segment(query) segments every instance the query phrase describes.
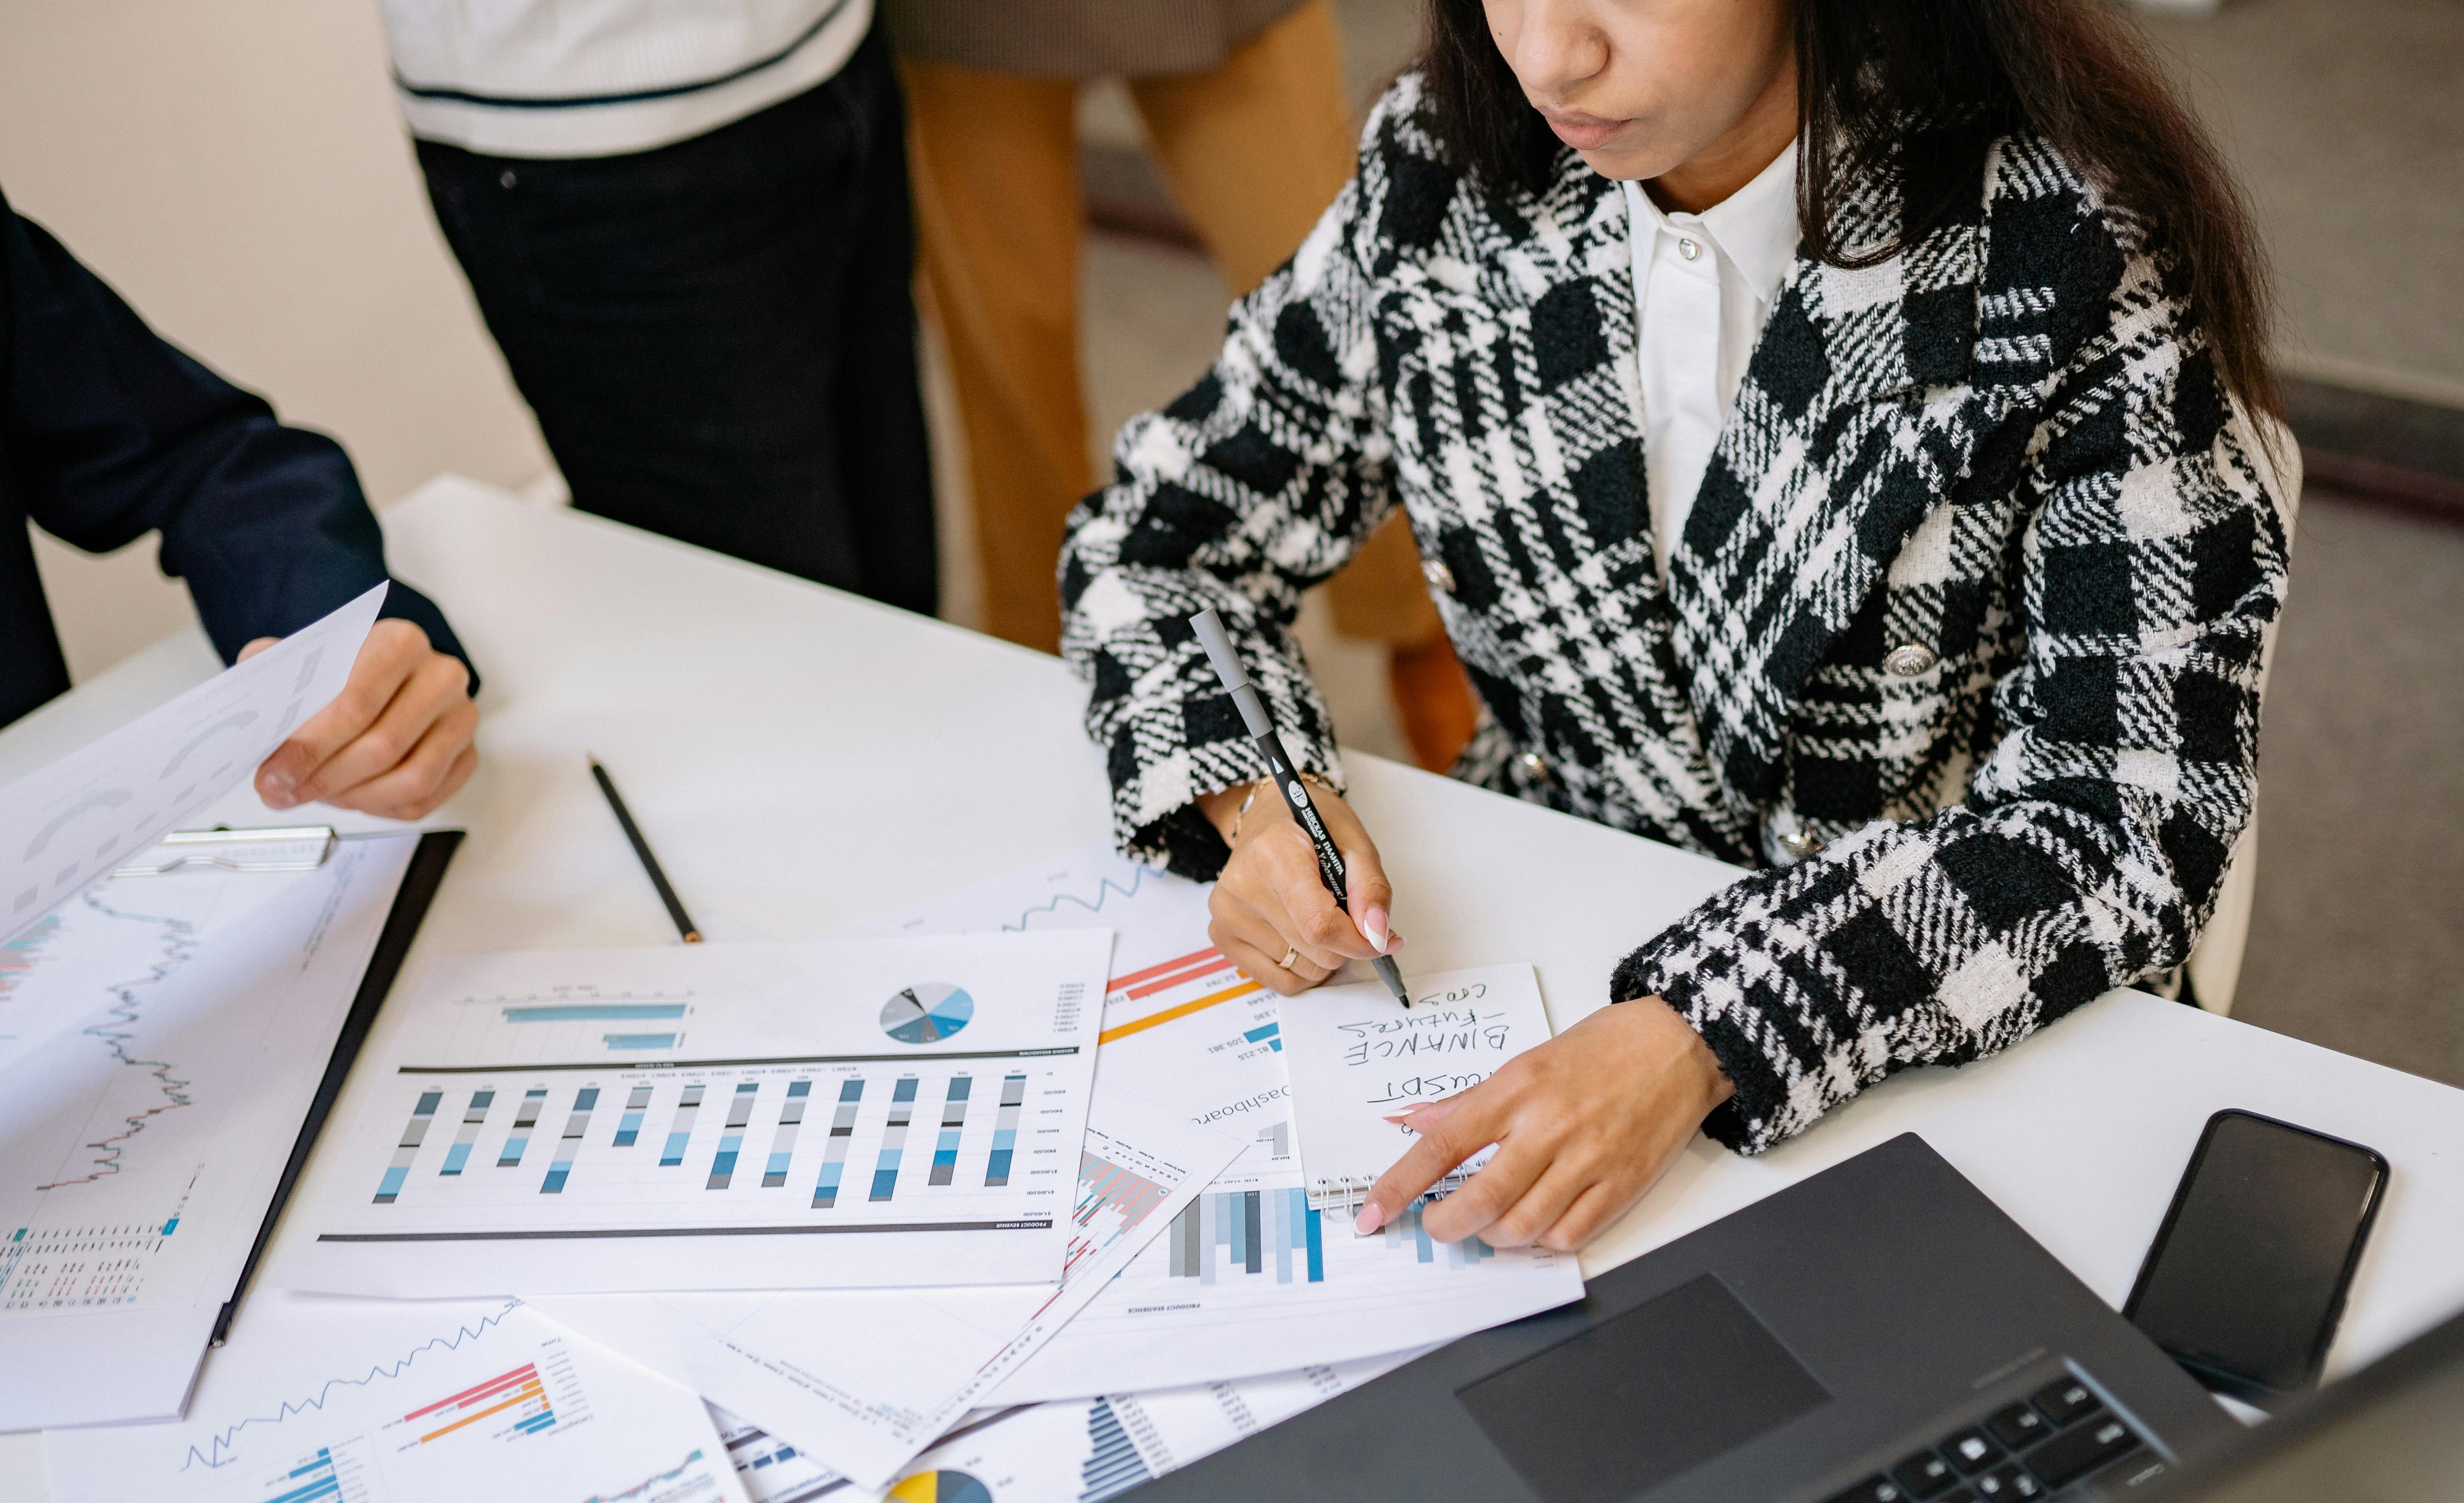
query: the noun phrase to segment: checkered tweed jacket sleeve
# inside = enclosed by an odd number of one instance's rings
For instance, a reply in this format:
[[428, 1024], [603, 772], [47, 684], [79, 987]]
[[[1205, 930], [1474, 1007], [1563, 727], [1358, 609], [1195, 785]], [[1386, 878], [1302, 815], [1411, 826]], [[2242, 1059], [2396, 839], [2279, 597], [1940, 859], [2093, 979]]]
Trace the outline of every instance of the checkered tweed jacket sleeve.
[[[1063, 563], [1067, 656], [1094, 685], [1088, 724], [1111, 753], [1119, 837], [1131, 852], [1211, 877], [1225, 854], [1189, 800], [1255, 773], [1254, 757], [1182, 621], [1213, 603], [1239, 636], [1295, 755], [1334, 774], [1325, 715], [1288, 632], [1301, 591], [1328, 574], [1399, 503], [1439, 579], [1436, 598], [1486, 711], [1458, 776], [1753, 868], [1636, 950], [1615, 976], [1614, 998], [1662, 995], [1700, 1032], [1737, 1088], [1706, 1128], [1732, 1147], [1758, 1152], [1898, 1069], [1988, 1056], [2101, 993], [2179, 965], [2204, 924], [2254, 797], [2260, 662], [2285, 590], [2289, 539], [2246, 415], [2222, 389], [2174, 269], [2050, 146], [2013, 135], [1986, 154], [1972, 203], [1881, 265], [1852, 271], [1799, 258], [1785, 279], [1663, 582], [1651, 562], [1623, 204], [1570, 151], [1545, 190], [1498, 195], [1460, 181], [1418, 126], [1408, 76], [1372, 117], [1356, 177], [1293, 262], [1234, 309], [1221, 360], [1188, 396], [1123, 429], [1114, 483], [1080, 507]], [[1852, 247], [1895, 229], [1903, 207], [1884, 171], [1852, 194], [1834, 229]]]

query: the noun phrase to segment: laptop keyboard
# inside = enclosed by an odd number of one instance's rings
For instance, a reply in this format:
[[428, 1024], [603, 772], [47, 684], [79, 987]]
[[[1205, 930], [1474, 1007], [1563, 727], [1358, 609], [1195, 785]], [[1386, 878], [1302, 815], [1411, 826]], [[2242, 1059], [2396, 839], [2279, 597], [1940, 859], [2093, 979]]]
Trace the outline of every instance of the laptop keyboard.
[[2143, 1442], [2125, 1423], [2106, 1410], [2087, 1385], [2067, 1377], [2041, 1389], [2023, 1402], [2010, 1405], [1898, 1463], [1887, 1475], [1875, 1475], [1832, 1498], [1828, 1503], [2035, 1503], [2140, 1448]]

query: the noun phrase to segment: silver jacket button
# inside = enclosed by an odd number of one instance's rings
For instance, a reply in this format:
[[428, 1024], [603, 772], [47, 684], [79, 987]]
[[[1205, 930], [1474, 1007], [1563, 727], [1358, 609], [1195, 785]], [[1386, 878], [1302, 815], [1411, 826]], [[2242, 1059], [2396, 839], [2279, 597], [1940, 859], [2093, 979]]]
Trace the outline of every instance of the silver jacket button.
[[1778, 839], [1782, 848], [1794, 858], [1801, 860], [1819, 853], [1826, 843], [1819, 838], [1809, 832], [1797, 831], [1779, 836]]
[[1517, 754], [1514, 761], [1525, 774], [1535, 781], [1553, 781], [1551, 770], [1546, 758], [1536, 752], [1527, 751]]
[[1439, 559], [1423, 559], [1420, 570], [1428, 584], [1444, 593], [1453, 594], [1455, 590], [1455, 578], [1447, 565]]
[[1893, 676], [1913, 677], [1927, 671], [1938, 663], [1938, 655], [1930, 649], [1915, 643], [1904, 643], [1891, 649], [1882, 660], [1882, 667]]

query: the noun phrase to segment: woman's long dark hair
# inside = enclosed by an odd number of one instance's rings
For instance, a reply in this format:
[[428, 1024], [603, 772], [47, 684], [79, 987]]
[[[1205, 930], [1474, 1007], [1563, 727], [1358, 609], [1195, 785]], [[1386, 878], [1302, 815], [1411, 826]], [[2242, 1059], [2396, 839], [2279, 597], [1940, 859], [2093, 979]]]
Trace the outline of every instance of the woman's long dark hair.
[[[2224, 383], [2252, 409], [2281, 411], [2269, 359], [2270, 306], [2263, 254], [2246, 207], [2211, 140], [2175, 95], [2138, 31], [2104, 0], [1794, 0], [1799, 116], [1798, 220], [1810, 250], [1834, 266], [1869, 266], [1898, 253], [1958, 208], [1992, 139], [2019, 127], [2035, 131], [2095, 180], [2106, 200], [2137, 214], [2184, 282]], [[1428, 44], [1423, 59], [1429, 127], [1458, 163], [1494, 186], [1543, 187], [1560, 145], [1526, 97], [1487, 29], [1481, 0], [1427, 0]], [[1928, 121], [1924, 149], [1899, 152], [1892, 163], [1909, 209], [1902, 234], [1880, 246], [1840, 246], [1833, 236], [1834, 210], [1859, 174], [1892, 157], [1909, 120]]]

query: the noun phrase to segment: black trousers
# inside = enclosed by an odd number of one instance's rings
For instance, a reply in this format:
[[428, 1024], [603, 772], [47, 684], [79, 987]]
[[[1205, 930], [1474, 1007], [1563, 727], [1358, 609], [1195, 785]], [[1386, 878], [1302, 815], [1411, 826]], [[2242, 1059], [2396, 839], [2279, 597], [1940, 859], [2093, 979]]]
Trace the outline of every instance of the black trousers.
[[439, 222], [580, 509], [929, 615], [938, 599], [932, 487], [916, 366], [904, 111], [889, 52], [877, 27], [837, 76], [806, 93], [700, 137], [654, 150], [614, 157], [546, 160], [492, 157], [425, 141], [416, 147]]

